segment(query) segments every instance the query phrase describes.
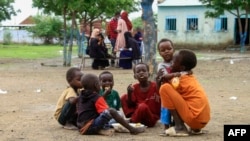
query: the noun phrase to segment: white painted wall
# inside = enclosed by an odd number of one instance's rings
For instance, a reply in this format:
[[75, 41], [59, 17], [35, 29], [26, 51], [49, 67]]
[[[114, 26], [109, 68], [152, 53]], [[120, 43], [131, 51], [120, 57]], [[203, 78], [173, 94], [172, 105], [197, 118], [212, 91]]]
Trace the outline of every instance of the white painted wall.
[[[40, 38], [34, 38], [32, 37], [32, 33], [29, 32], [25, 30], [24, 30], [11, 29], [7, 31], [10, 32], [12, 37], [12, 40], [10, 40], [14, 43], [27, 43], [29, 44], [34, 43], [39, 44], [43, 44], [44, 40]], [[3, 39], [5, 30], [1, 29], [3, 30], [0, 30], [0, 42], [3, 42]], [[59, 43], [57, 42], [59, 41], [54, 39], [53, 42], [55, 43]]]
[[[234, 39], [234, 23], [235, 19], [234, 16], [228, 13], [225, 13], [228, 19], [228, 30], [225, 32], [218, 32], [214, 31], [215, 22], [215, 18], [205, 18], [205, 14], [204, 14], [207, 9], [203, 6], [174, 6], [170, 7], [164, 6], [158, 6], [158, 41], [162, 38], [167, 38], [171, 39], [174, 43], [187, 44], [199, 44], [212, 45], [222, 43], [226, 43], [229, 41], [233, 41]], [[187, 32], [186, 29], [186, 24], [187, 16], [189, 15], [196, 15], [198, 18], [198, 32], [194, 31], [195, 32]], [[177, 23], [176, 27], [177, 31], [175, 32], [169, 32], [165, 31], [165, 21], [167, 16], [175, 16], [177, 21]]]
[[[32, 38], [32, 33], [27, 32], [29, 31], [23, 30], [18, 30], [12, 29], [7, 31], [10, 32], [12, 37], [12, 42], [19, 43], [33, 43], [42, 44], [43, 42], [44, 41], [38, 38]], [[0, 42], [3, 42], [3, 39], [5, 30], [0, 30]]]

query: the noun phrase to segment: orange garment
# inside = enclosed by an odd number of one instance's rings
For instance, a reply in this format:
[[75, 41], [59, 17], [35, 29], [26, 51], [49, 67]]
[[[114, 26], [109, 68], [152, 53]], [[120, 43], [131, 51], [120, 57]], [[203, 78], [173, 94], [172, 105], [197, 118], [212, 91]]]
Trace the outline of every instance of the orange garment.
[[171, 110], [175, 109], [178, 113], [183, 121], [189, 126], [194, 129], [200, 129], [204, 127], [209, 122], [210, 118], [210, 108], [208, 100], [204, 90], [193, 75], [184, 75], [180, 77], [180, 82], [178, 87], [176, 90], [168, 83], [163, 84], [160, 88], [160, 94], [163, 107], [167, 108], [167, 109]]

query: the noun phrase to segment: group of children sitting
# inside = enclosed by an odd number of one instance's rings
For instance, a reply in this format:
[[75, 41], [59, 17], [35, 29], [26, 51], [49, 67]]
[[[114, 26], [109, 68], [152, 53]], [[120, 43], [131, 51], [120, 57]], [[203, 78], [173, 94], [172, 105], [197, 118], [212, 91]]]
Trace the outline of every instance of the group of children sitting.
[[[187, 136], [191, 133], [196, 134], [203, 134], [201, 129], [206, 126], [210, 119], [210, 109], [208, 100], [204, 91], [193, 74], [192, 69], [196, 66], [197, 62], [196, 56], [191, 50], [181, 50], [175, 54], [172, 41], [168, 39], [162, 39], [157, 46], [159, 53], [164, 61], [158, 64], [158, 72], [155, 81], [149, 81], [150, 74], [148, 65], [144, 63], [137, 63], [133, 69], [134, 77], [139, 82], [135, 84], [129, 84], [127, 88], [127, 93], [120, 97], [117, 91], [113, 89], [114, 83], [114, 77], [112, 73], [108, 71], [104, 71], [97, 76], [93, 74], [83, 74], [80, 69], [74, 67], [69, 69], [66, 74], [66, 79], [69, 86], [62, 94], [57, 102], [56, 111], [54, 115], [56, 119], [64, 128], [71, 129], [78, 129], [81, 134], [89, 135], [93, 134], [112, 135], [114, 131], [111, 123], [116, 122], [128, 129], [131, 134], [137, 134], [145, 131], [145, 127], [134, 127], [128, 123], [141, 123], [148, 127], [154, 127], [159, 118], [164, 125], [164, 132], [160, 135], [173, 136]], [[123, 112], [126, 118], [123, 117]]]

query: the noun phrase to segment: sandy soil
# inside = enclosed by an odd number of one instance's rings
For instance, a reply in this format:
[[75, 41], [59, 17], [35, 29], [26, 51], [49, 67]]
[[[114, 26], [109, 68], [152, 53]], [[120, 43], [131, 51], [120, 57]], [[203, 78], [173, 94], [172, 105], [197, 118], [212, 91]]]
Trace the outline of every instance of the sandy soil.
[[[196, 140], [219, 141], [223, 141], [223, 124], [246, 124], [250, 122], [249, 97], [250, 69], [249, 65], [250, 61], [248, 57], [250, 57], [250, 53], [241, 54], [236, 52], [218, 52], [205, 51], [196, 53], [199, 59], [197, 67], [194, 69], [194, 73], [200, 81], [206, 91], [210, 101], [212, 116], [210, 122], [205, 129], [210, 133], [199, 136], [192, 136], [183, 138], [169, 137], [160, 137], [158, 134], [163, 130], [160, 122], [153, 128], [147, 128], [146, 132], [138, 135], [131, 135], [128, 133], [115, 133], [114, 137], [98, 136], [86, 136], [80, 135], [78, 131], [64, 130], [53, 117], [56, 102], [62, 91], [66, 88], [67, 84], [65, 80], [65, 73], [68, 68], [61, 66], [62, 62], [62, 58], [51, 59], [29, 60], [0, 59], [0, 89], [7, 92], [7, 94], [0, 94], [0, 141], [32, 141], [36, 140], [49, 141], [92, 141], [101, 140], [105, 141], [116, 140], [128, 141], [169, 140], [183, 141], [188, 140]], [[114, 89], [118, 90], [120, 94], [126, 93], [126, 86], [130, 83], [136, 82], [133, 77], [132, 70], [125, 70], [110, 68], [108, 69], [115, 75], [115, 84]], [[87, 68], [83, 69], [84, 73], [94, 73], [98, 75], [101, 71], [94, 71], [90, 68], [90, 64], [87, 64]], [[76, 66], [81, 63], [81, 59], [75, 57], [72, 64]], [[53, 66], [40, 66], [41, 63]], [[229, 99], [233, 97], [234, 99]]]

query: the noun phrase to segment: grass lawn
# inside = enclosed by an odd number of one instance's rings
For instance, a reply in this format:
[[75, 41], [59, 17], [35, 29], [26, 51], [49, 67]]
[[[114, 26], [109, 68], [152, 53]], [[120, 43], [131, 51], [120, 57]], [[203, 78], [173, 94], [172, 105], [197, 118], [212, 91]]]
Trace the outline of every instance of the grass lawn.
[[[26, 59], [32, 59], [49, 58], [53, 58], [58, 57], [63, 55], [63, 46], [55, 45], [35, 45], [37, 46], [27, 45], [14, 44], [12, 45], [0, 45], [0, 58], [7, 58]], [[78, 54], [77, 53], [77, 48], [78, 47], [74, 46], [72, 55]]]
[[[3, 58], [22, 59], [34, 59], [49, 58], [53, 58], [63, 56], [63, 46], [57, 45], [33, 45], [35, 46], [29, 45], [14, 44], [8, 45], [4, 45], [0, 44], [0, 59]], [[73, 49], [72, 56], [77, 56], [77, 52], [78, 48], [77, 46], [73, 46]], [[162, 61], [162, 59], [157, 50], [156, 53], [156, 60], [157, 62]], [[197, 56], [198, 59], [203, 57], [203, 55], [198, 53]]]

